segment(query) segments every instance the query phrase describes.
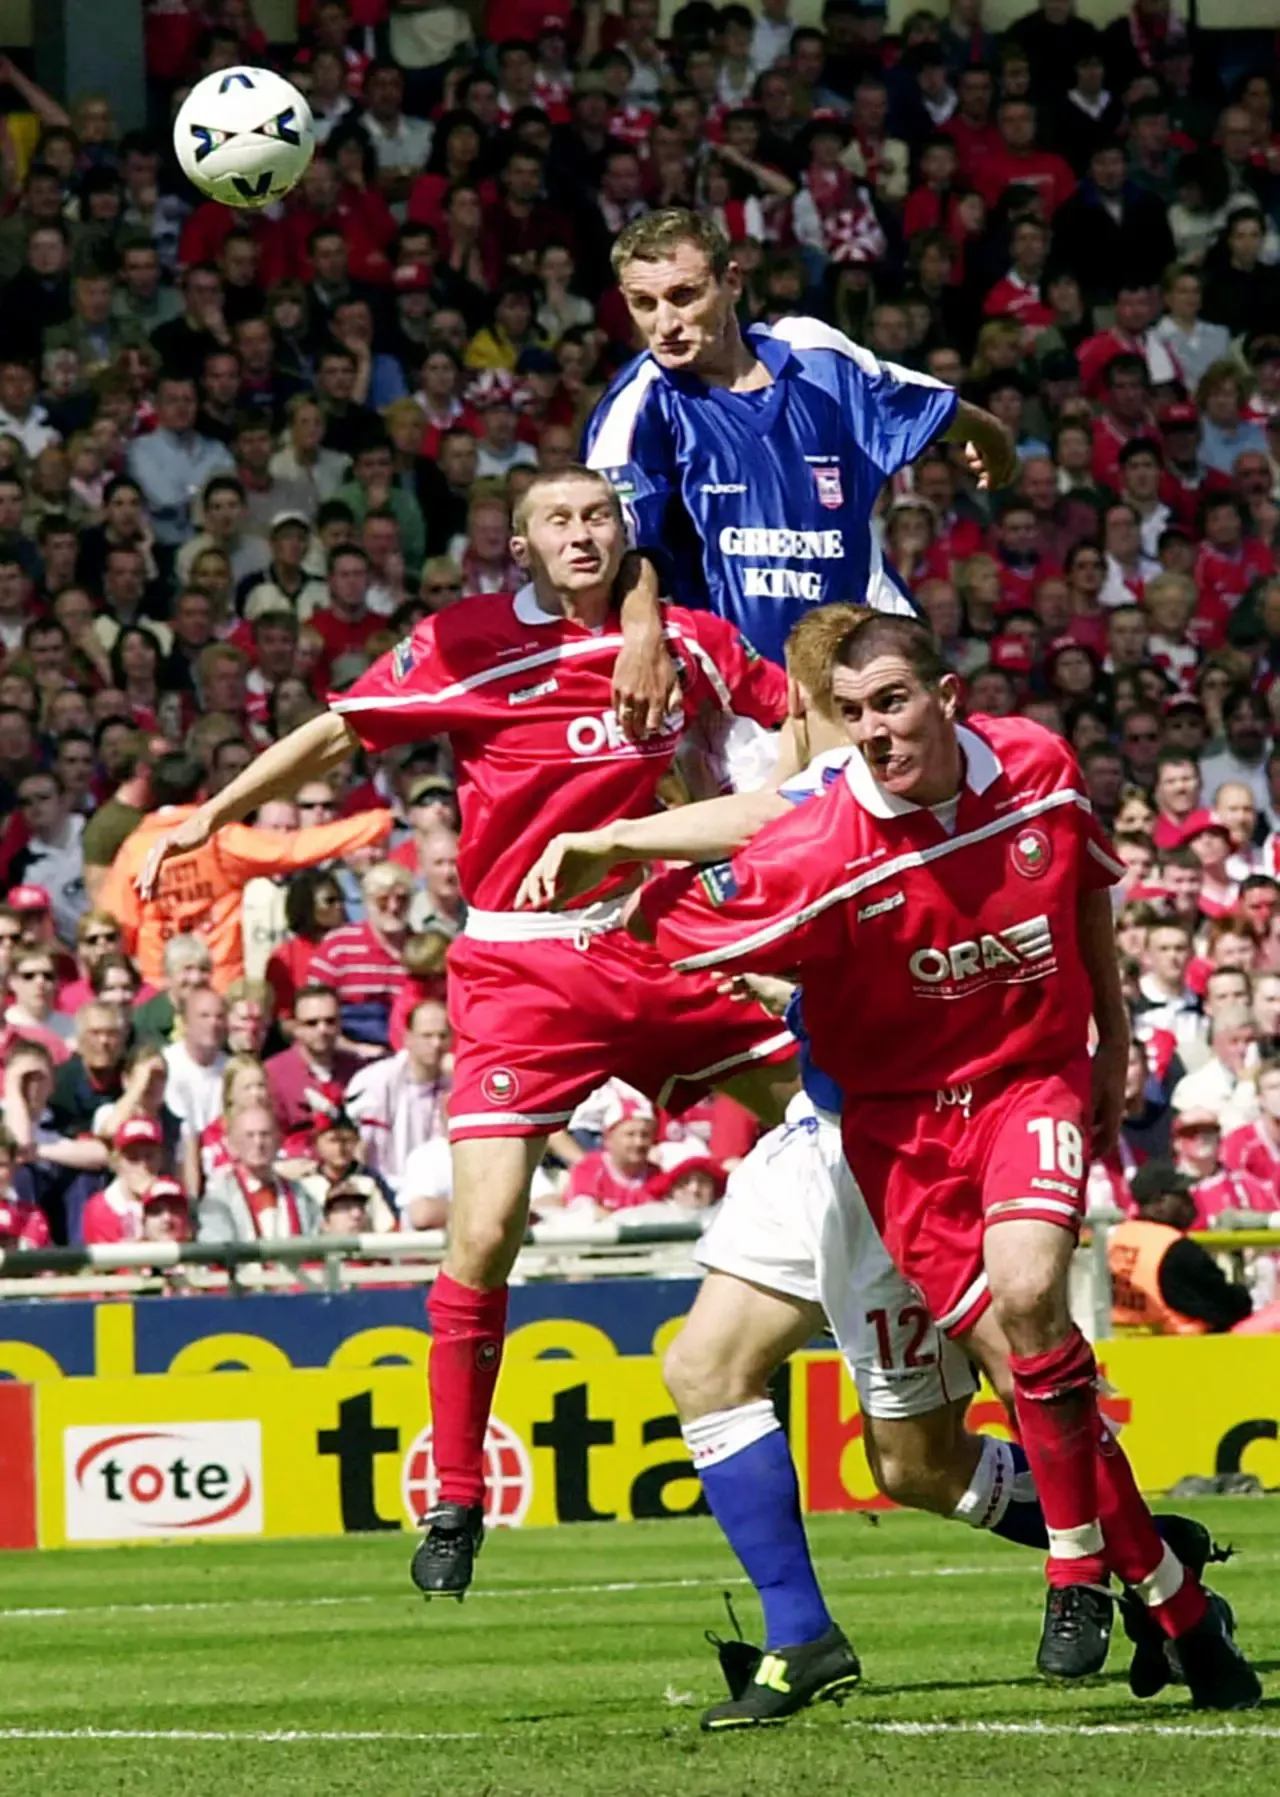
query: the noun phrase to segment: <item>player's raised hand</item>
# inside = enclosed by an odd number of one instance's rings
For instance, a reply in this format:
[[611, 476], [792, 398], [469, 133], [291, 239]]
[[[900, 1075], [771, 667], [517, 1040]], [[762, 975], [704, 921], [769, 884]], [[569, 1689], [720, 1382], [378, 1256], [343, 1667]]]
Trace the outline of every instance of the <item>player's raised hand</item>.
[[151, 899], [155, 893], [161, 868], [168, 859], [201, 848], [213, 833], [212, 826], [205, 820], [202, 809], [192, 814], [159, 839], [150, 852], [136, 881], [138, 892], [145, 901]]
[[522, 882], [515, 900], [515, 909], [558, 909], [597, 886], [615, 864], [615, 856], [606, 831], [559, 834], [552, 840]]
[[652, 639], [627, 634], [615, 665], [612, 686], [613, 705], [624, 734], [629, 741], [639, 742], [657, 735], [676, 694], [678, 681], [677, 669], [660, 634]]
[[757, 1003], [774, 1017], [783, 1018], [796, 988], [790, 981], [778, 977], [752, 974], [738, 974], [717, 980], [716, 987], [719, 992], [740, 1001]]

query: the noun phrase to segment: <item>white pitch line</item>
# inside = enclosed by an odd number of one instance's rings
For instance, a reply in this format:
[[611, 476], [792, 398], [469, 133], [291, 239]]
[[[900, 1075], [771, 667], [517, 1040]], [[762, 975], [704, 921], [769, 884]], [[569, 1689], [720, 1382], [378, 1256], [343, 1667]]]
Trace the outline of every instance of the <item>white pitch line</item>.
[[[57, 1620], [121, 1614], [134, 1616], [201, 1613], [252, 1608], [275, 1610], [390, 1604], [397, 1595], [358, 1594], [325, 1596], [125, 1603], [90, 1605], [0, 1607], [0, 1622], [19, 1620]], [[571, 1596], [629, 1594], [678, 1590], [718, 1590], [748, 1586], [750, 1581], [738, 1574], [718, 1577], [482, 1588], [469, 1591], [467, 1602]], [[1005, 1578], [1021, 1576], [1031, 1563], [1020, 1556], [1002, 1564], [920, 1567], [840, 1568], [829, 1581], [832, 1586], [899, 1579]], [[1280, 1553], [1248, 1554], [1248, 1566], [1280, 1559]], [[1235, 1561], [1226, 1571], [1246, 1569], [1243, 1561]], [[1225, 1569], [1217, 1567], [1215, 1577]]]
[[[253, 1745], [364, 1744], [373, 1743], [423, 1745], [492, 1740], [496, 1735], [522, 1733], [531, 1725], [471, 1731], [320, 1730], [300, 1729], [249, 1731], [202, 1729], [137, 1729], [86, 1727], [69, 1729], [0, 1727], [0, 1741], [39, 1743], [196, 1743]], [[1280, 1739], [1280, 1727], [1141, 1723], [1088, 1724], [949, 1722], [848, 1722], [843, 1726], [858, 1732], [907, 1737], [960, 1735], [1081, 1738], [1122, 1736], [1219, 1740]], [[655, 1728], [592, 1728], [597, 1735], [657, 1738]]]

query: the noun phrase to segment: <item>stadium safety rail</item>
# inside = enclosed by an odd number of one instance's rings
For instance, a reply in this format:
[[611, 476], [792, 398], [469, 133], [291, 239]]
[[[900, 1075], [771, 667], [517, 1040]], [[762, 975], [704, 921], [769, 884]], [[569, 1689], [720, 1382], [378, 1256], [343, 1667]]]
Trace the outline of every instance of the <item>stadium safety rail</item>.
[[[335, 1292], [353, 1286], [428, 1282], [437, 1272], [446, 1250], [446, 1231], [428, 1231], [304, 1237], [235, 1243], [137, 1241], [72, 1248], [7, 1249], [0, 1252], [0, 1300], [188, 1289], [254, 1290], [307, 1287]], [[528, 1229], [513, 1281], [590, 1276], [691, 1277], [700, 1274], [688, 1250], [703, 1232], [707, 1218], [689, 1217], [630, 1223], [616, 1218], [538, 1223]]]
[[[340, 1290], [431, 1282], [447, 1250], [444, 1229], [389, 1234], [331, 1235], [242, 1243], [155, 1243], [142, 1241], [77, 1248], [12, 1249], [0, 1251], [0, 1301], [192, 1291]], [[688, 1251], [704, 1230], [706, 1219], [691, 1217], [629, 1223], [617, 1218], [536, 1224], [529, 1228], [512, 1283], [589, 1278], [700, 1278], [703, 1273]], [[1122, 1212], [1091, 1213], [1084, 1226], [1072, 1276], [1072, 1312], [1094, 1341], [1110, 1338], [1112, 1293], [1107, 1247], [1111, 1227], [1125, 1220]], [[1227, 1213], [1216, 1230], [1191, 1232], [1191, 1239], [1222, 1258], [1229, 1275], [1243, 1283], [1247, 1254], [1261, 1249], [1280, 1255], [1280, 1212], [1274, 1229], [1259, 1229], [1254, 1213]]]

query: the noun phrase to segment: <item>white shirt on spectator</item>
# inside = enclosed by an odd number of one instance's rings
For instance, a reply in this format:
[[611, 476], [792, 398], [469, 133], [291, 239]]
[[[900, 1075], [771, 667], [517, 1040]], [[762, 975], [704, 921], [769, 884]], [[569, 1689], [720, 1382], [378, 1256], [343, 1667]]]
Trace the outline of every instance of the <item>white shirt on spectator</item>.
[[1265, 757], [1257, 763], [1247, 763], [1238, 759], [1228, 748], [1201, 761], [1200, 768], [1203, 794], [1212, 795], [1225, 783], [1239, 783], [1248, 787], [1260, 812], [1268, 806], [1270, 796], [1267, 782]]
[[47, 447], [61, 443], [61, 434], [49, 424], [47, 411], [41, 406], [33, 405], [21, 421], [0, 406], [0, 435], [12, 436], [21, 443], [29, 460], [33, 460]]
[[1206, 1109], [1219, 1118], [1224, 1134], [1256, 1119], [1258, 1115], [1257, 1092], [1252, 1076], [1237, 1078], [1215, 1055], [1195, 1072], [1184, 1076], [1175, 1087], [1170, 1101], [1175, 1112]]
[[359, 123], [373, 145], [380, 169], [423, 169], [430, 155], [434, 136], [434, 126], [428, 121], [401, 113], [394, 131], [379, 124], [371, 113], [366, 113]]
[[789, 55], [791, 37], [797, 26], [789, 19], [774, 21], [761, 16], [756, 19], [750, 53], [752, 62], [757, 74], [773, 67]]
[[165, 1093], [165, 1106], [197, 1137], [222, 1114], [222, 1078], [227, 1058], [221, 1051], [207, 1067], [196, 1062], [183, 1043], [179, 1042], [164, 1049], [164, 1058], [168, 1069]]
[[[402, 1218], [409, 1204], [419, 1199], [435, 1199], [450, 1202], [452, 1194], [452, 1171], [451, 1154], [447, 1137], [439, 1136], [416, 1147], [406, 1160], [396, 1198]], [[532, 1206], [536, 1207], [539, 1201], [549, 1205], [558, 1202], [558, 1184], [542, 1165], [534, 1171], [530, 1194]]]
[[85, 819], [73, 813], [67, 820], [68, 839], [64, 845], [56, 845], [38, 837], [30, 838], [24, 856], [24, 876], [27, 881], [44, 887], [50, 896], [55, 933], [62, 943], [74, 946], [78, 922], [88, 907], [88, 896], [85, 888], [82, 839]]
[[527, 443], [518, 440], [509, 451], [499, 454], [482, 443], [478, 446], [476, 466], [478, 478], [504, 478], [514, 466], [536, 466], [538, 458], [535, 448]]
[[379, 1173], [397, 1193], [411, 1155], [423, 1145], [438, 1141], [447, 1146], [449, 1082], [443, 1076], [425, 1084], [412, 1078], [407, 1049], [362, 1068], [353, 1076], [346, 1090], [346, 1104], [352, 1118], [360, 1125], [366, 1167]]

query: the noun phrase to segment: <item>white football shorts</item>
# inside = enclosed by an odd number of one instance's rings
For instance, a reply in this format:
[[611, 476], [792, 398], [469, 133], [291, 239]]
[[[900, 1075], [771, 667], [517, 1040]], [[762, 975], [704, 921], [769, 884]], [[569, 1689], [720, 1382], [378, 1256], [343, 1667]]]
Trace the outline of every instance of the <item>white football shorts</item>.
[[856, 1383], [862, 1412], [885, 1419], [915, 1416], [976, 1392], [977, 1382], [970, 1360], [936, 1328], [917, 1289], [898, 1272], [885, 1248], [843, 1153], [839, 1124], [800, 1095], [791, 1100], [784, 1123], [761, 1139], [730, 1177], [724, 1201], [694, 1253], [703, 1266], [822, 1307]]

